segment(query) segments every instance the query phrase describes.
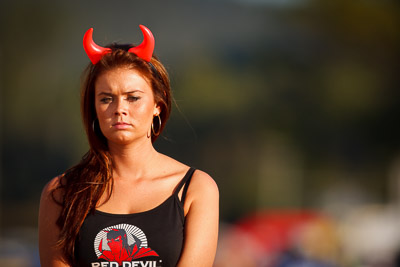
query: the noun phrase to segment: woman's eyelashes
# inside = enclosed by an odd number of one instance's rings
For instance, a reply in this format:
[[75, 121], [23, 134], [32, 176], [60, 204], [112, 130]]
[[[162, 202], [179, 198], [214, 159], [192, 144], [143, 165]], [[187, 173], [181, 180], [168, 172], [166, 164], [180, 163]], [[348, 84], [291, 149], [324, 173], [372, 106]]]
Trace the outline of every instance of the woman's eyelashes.
[[108, 104], [112, 102], [113, 98], [111, 97], [104, 97], [100, 99], [100, 102], [104, 104]]
[[[100, 100], [101, 103], [105, 104], [109, 104], [113, 102], [114, 101], [114, 97], [108, 96], [106, 97], [102, 97]], [[139, 98], [141, 97], [130, 95], [123, 99], [126, 100], [129, 102], [135, 102], [141, 99]]]
[[127, 98], [128, 102], [134, 102], [139, 100], [140, 98], [141, 97], [130, 95], [128, 95]]

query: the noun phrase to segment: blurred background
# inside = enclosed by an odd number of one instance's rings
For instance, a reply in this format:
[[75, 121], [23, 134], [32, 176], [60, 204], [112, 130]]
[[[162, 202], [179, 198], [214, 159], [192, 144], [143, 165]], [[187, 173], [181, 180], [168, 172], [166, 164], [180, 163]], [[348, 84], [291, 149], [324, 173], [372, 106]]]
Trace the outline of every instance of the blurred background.
[[94, 41], [102, 46], [111, 42], [138, 43], [143, 39], [138, 24], [143, 24], [150, 28], [156, 39], [155, 51], [170, 73], [176, 105], [166, 130], [155, 145], [159, 151], [208, 172], [217, 181], [220, 191], [221, 227], [215, 267], [234, 266], [400, 266], [400, 107], [399, 48], [400, 2], [391, 0], [224, 0], [118, 1], [0, 0], [0, 266], [39, 266], [37, 242], [37, 218], [40, 193], [47, 181], [78, 162], [88, 148], [80, 118], [79, 93], [81, 74], [89, 61], [82, 47], [82, 36], [88, 28], [94, 27]]

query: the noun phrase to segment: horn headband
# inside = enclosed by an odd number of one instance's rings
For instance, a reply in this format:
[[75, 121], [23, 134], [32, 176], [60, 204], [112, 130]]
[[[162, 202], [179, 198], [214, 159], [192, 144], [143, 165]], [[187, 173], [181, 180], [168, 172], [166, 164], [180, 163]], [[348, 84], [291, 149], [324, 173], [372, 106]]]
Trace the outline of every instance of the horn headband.
[[[154, 49], [155, 42], [153, 35], [149, 29], [143, 25], [139, 25], [144, 37], [143, 42], [139, 45], [135, 47], [130, 48], [128, 51], [135, 54], [139, 57], [148, 62], [151, 60]], [[83, 39], [83, 43], [84, 49], [93, 65], [94, 64], [98, 63], [105, 54], [111, 53], [111, 49], [102, 47], [94, 43], [92, 35], [93, 35], [93, 28], [90, 28], [85, 34]]]

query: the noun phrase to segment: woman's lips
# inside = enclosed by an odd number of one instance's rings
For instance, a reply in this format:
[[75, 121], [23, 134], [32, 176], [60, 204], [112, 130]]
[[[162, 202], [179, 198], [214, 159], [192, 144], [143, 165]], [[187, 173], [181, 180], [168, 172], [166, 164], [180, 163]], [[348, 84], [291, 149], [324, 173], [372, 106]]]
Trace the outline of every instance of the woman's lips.
[[116, 130], [117, 129], [121, 130], [126, 129], [131, 127], [131, 124], [123, 122], [118, 122], [112, 125], [112, 128], [113, 126]]

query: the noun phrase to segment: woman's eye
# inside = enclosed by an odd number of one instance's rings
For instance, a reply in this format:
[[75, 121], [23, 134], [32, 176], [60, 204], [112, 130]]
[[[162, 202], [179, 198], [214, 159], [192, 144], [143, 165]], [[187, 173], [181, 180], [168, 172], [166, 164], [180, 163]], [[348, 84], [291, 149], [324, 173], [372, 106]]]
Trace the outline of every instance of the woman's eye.
[[105, 97], [101, 99], [100, 98], [100, 102], [106, 104], [111, 103], [112, 102], [112, 98], [110, 97]]
[[127, 98], [128, 102], [134, 102], [140, 99], [139, 97], [133, 96], [128, 96]]

